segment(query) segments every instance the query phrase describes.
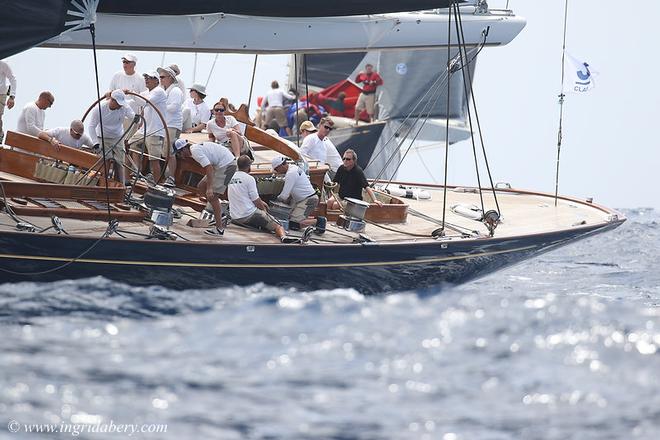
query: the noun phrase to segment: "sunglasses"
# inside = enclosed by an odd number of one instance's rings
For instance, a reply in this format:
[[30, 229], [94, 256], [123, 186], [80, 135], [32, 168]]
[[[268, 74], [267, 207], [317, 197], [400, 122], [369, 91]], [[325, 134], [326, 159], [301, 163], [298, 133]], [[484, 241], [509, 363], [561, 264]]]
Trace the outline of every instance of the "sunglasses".
[[124, 64], [128, 64], [133, 62], [124, 59], [123, 61], [122, 59], [122, 63]]
[[344, 157], [341, 159], [344, 161], [350, 161], [354, 160], [352, 158]]
[[333, 130], [333, 127], [326, 125], [322, 126], [327, 130], [329, 131]]
[[225, 109], [223, 108], [214, 108], [213, 111], [216, 112], [225, 112]]

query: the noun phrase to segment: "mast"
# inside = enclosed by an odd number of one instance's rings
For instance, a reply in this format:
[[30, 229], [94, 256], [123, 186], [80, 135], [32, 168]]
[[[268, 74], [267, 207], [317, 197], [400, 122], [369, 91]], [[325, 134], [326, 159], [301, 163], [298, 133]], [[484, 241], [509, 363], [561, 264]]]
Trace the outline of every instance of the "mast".
[[567, 27], [567, 22], [568, 0], [565, 0], [563, 34], [562, 56], [561, 65], [561, 90], [559, 96], [560, 113], [559, 114], [559, 122], [557, 140], [556, 176], [555, 183], [555, 206], [557, 206], [558, 196], [559, 171], [560, 159], [560, 155], [562, 140], [563, 107], [565, 95], [564, 92], [565, 66], [566, 41]]

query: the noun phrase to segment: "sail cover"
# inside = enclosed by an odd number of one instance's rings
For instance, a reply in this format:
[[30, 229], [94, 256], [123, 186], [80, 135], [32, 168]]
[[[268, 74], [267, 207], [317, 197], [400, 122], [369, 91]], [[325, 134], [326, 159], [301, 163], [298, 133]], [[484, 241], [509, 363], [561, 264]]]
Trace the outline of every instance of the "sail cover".
[[158, 1], [155, 7], [153, 2], [143, 0], [102, 0], [97, 11], [103, 13], [149, 15], [186, 15], [205, 14], [222, 12], [226, 13], [259, 16], [284, 17], [316, 17], [339, 16], [362, 15], [410, 11], [447, 7], [452, 3], [458, 3], [462, 1], [452, 0], [349, 0], [317, 1], [301, 0], [289, 0], [282, 2], [267, 0], [164, 0]]

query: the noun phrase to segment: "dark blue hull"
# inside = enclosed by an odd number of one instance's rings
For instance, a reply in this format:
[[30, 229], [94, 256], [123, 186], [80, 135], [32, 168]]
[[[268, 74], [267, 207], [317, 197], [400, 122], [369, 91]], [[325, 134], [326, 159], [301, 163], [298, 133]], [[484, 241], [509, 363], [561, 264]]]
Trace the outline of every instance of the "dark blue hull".
[[96, 239], [14, 232], [0, 232], [0, 269], [3, 282], [50, 281], [101, 276], [132, 285], [159, 285], [176, 289], [208, 288], [233, 285], [249, 285], [262, 282], [268, 285], [308, 290], [338, 288], [353, 288], [366, 294], [433, 288], [447, 283], [458, 284], [492, 272], [580, 238], [615, 228], [620, 222], [551, 233], [499, 239], [495, 238], [456, 241], [395, 244], [309, 245], [214, 244], [110, 238], [101, 241], [81, 258], [66, 266], [94, 243]]

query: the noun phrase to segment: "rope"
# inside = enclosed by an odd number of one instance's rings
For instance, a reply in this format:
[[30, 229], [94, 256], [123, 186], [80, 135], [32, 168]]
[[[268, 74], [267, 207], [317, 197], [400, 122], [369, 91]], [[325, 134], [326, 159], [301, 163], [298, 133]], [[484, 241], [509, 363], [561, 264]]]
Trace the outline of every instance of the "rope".
[[560, 155], [562, 140], [563, 111], [563, 107], [565, 95], [564, 96], [565, 66], [565, 54], [566, 44], [567, 24], [568, 0], [565, 0], [563, 34], [562, 56], [561, 65], [561, 91], [559, 97], [560, 110], [558, 131], [557, 140], [556, 176], [555, 185], [555, 208], [558, 203], [558, 185], [559, 177]]

